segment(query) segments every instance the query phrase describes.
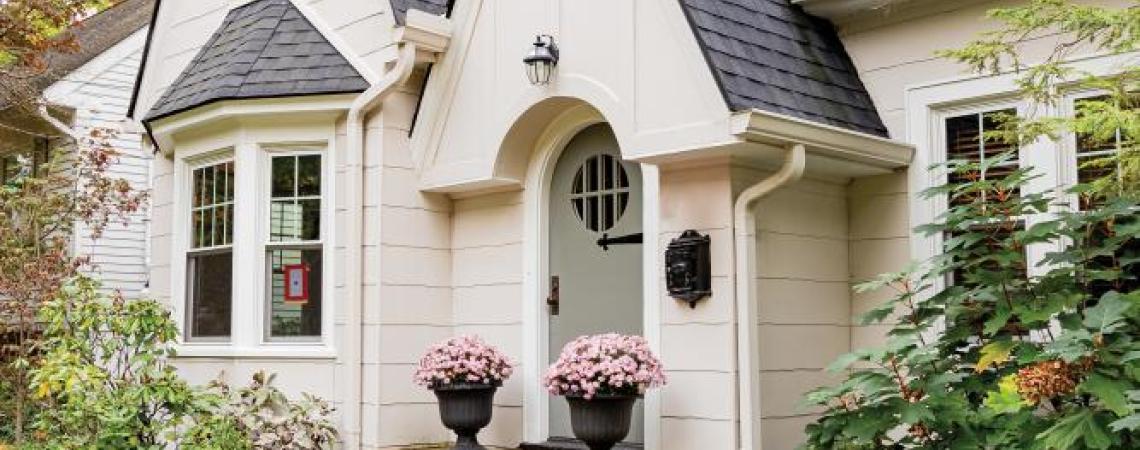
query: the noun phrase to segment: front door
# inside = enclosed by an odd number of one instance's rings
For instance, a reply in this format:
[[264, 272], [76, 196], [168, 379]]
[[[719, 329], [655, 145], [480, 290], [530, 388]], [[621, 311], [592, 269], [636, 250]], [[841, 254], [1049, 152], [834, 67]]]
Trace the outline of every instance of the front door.
[[[636, 164], [623, 161], [612, 129], [605, 123], [586, 128], [572, 139], [560, 157], [553, 173], [549, 209], [549, 269], [551, 286], [557, 286], [557, 306], [548, 306], [550, 358], [553, 363], [565, 344], [579, 336], [607, 333], [642, 334], [642, 247], [638, 244], [642, 229], [642, 196], [640, 167]], [[550, 402], [550, 433], [552, 438], [572, 438], [568, 408], [564, 399], [552, 398]], [[639, 443], [643, 442], [643, 406], [638, 401], [628, 442]], [[597, 242], [604, 237], [617, 240], [606, 249]]]

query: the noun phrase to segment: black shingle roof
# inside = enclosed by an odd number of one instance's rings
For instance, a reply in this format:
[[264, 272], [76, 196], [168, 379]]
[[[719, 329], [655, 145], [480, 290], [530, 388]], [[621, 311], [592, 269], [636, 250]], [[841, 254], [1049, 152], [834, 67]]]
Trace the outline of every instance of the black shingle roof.
[[144, 120], [151, 121], [221, 100], [363, 92], [370, 85], [319, 31], [287, 0], [258, 0], [232, 10], [199, 53], [156, 103]]
[[453, 0], [391, 0], [392, 8], [397, 24], [403, 25], [405, 20], [406, 14], [409, 9], [417, 9], [433, 15], [442, 15], [449, 14]]
[[735, 112], [754, 108], [885, 137], [887, 132], [846, 51], [830, 23], [810, 15], [787, 0], [679, 0], [687, 16], [728, 105]]

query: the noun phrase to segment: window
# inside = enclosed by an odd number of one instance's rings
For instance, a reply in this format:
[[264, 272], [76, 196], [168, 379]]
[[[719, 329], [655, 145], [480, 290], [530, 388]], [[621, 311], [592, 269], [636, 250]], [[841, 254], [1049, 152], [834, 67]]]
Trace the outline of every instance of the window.
[[[1079, 134], [1075, 135], [1075, 166], [1077, 177], [1076, 182], [1083, 184], [1120, 174], [1119, 160], [1115, 159], [1125, 145], [1121, 130], [1117, 129], [1113, 138], [1106, 140], [1098, 140], [1089, 135]], [[1093, 299], [1098, 298], [1107, 292], [1114, 290], [1125, 292], [1140, 288], [1140, 273], [1125, 273], [1124, 279], [1113, 281], [1098, 280], [1090, 283], [1089, 290]], [[1118, 254], [1100, 256], [1095, 259], [1092, 266], [1111, 270], [1120, 269], [1122, 260], [1130, 260], [1140, 257], [1140, 241], [1132, 239], [1118, 249]], [[1090, 232], [1088, 238], [1097, 243], [1112, 236], [1112, 225], [1105, 223]], [[1090, 194], [1081, 194], [1079, 200], [1080, 210], [1095, 208], [1106, 199]], [[1074, 110], [1079, 113], [1082, 103], [1104, 101], [1107, 97], [1100, 96], [1074, 99]], [[1135, 272], [1140, 266], [1131, 265], [1132, 271]]]
[[35, 138], [32, 151], [20, 155], [12, 154], [0, 158], [0, 184], [7, 183], [11, 181], [21, 174], [21, 172], [27, 169], [25, 166], [29, 164], [32, 172], [38, 176], [46, 175], [45, 170], [51, 158], [51, 140], [46, 138]]
[[[1118, 128], [1113, 139], [1105, 140], [1098, 140], [1091, 136], [1083, 134], [1076, 134], [1076, 170], [1078, 183], [1089, 183], [1094, 181], [1119, 172], [1119, 161], [1115, 158], [1120, 152], [1124, 145], [1122, 133]], [[1103, 102], [1108, 97], [1101, 96], [1097, 97], [1082, 98], [1074, 100], [1074, 110], [1079, 112], [1082, 104], [1086, 104], [1090, 102]], [[1080, 201], [1080, 209], [1087, 209], [1094, 206], [1102, 200], [1089, 195], [1082, 195]]]
[[318, 153], [290, 153], [271, 156], [271, 173], [269, 203], [269, 234], [266, 246], [268, 313], [267, 336], [269, 340], [311, 340], [322, 335], [323, 267], [322, 219], [322, 155]]
[[188, 339], [228, 339], [231, 335], [233, 283], [233, 254], [235, 182], [234, 162], [229, 161], [192, 169], [191, 181], [192, 185], [190, 211], [190, 249], [187, 254]]
[[[966, 161], [972, 163], [984, 164], [1016, 149], [1013, 145], [1000, 140], [984, 137], [985, 133], [998, 130], [1001, 116], [1015, 115], [1017, 110], [1011, 109], [999, 110], [951, 117], [946, 120], [946, 160], [951, 161]], [[975, 180], [998, 180], [1005, 177], [1018, 168], [1017, 154], [1009, 159], [987, 169], [974, 172], [950, 174], [949, 183], [963, 183]], [[969, 204], [975, 199], [966, 195], [951, 199], [951, 205]], [[1006, 194], [996, 192], [981, 192], [983, 202], [991, 200], [985, 196]]]
[[620, 159], [608, 154], [598, 154], [588, 158], [576, 173], [571, 190], [570, 201], [577, 216], [590, 231], [603, 232], [613, 228], [624, 214], [629, 202], [629, 184], [628, 175], [622, 166]]
[[[952, 184], [962, 184], [980, 180], [997, 181], [1009, 176], [1019, 168], [1017, 147], [1001, 140], [985, 137], [986, 133], [997, 130], [1001, 125], [1002, 117], [1016, 115], [1016, 109], [1003, 109], [948, 117], [945, 121], [946, 160], [979, 164], [980, 167], [950, 173], [948, 181]], [[991, 245], [1002, 245], [1014, 232], [1025, 227], [1020, 217], [1004, 217], [989, 223], [974, 226], [973, 230], [991, 236], [985, 241]], [[996, 187], [978, 192], [952, 195], [947, 202], [952, 207], [971, 205], [979, 200], [985, 206], [1019, 194]], [[951, 284], [971, 284], [970, 275], [959, 270], [952, 275]], [[992, 165], [984, 165], [1003, 157], [1007, 159]]]

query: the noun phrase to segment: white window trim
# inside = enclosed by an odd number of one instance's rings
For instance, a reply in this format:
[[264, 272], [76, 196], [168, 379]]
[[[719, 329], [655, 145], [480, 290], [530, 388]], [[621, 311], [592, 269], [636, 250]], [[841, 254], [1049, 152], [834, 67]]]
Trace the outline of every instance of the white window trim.
[[[193, 232], [192, 209], [194, 190], [192, 184], [194, 170], [205, 167], [226, 163], [233, 163], [237, 172], [237, 163], [233, 148], [225, 148], [191, 155], [176, 160], [175, 178], [176, 194], [174, 201], [173, 225], [172, 229], [175, 254], [171, 261], [173, 278], [171, 298], [176, 299], [171, 305], [180, 333], [178, 344], [188, 346], [229, 346], [233, 339], [234, 327], [232, 307], [231, 314], [230, 338], [207, 338], [189, 339], [190, 315], [188, 292], [188, 269], [187, 258], [193, 250], [191, 245]], [[236, 234], [240, 220], [236, 213], [233, 225]], [[231, 252], [236, 252], [236, 247], [230, 244]], [[235, 185], [235, 191], [240, 187]]]
[[[1000, 105], [1016, 106], [1021, 115], [1031, 111], [1037, 116], [1054, 116], [1071, 113], [1071, 98], [1060, 108], [1050, 108], [1040, 104], [1032, 108], [1019, 98], [1016, 80], [1021, 74], [1012, 71], [995, 75], [972, 75], [909, 86], [906, 90], [906, 118], [907, 140], [916, 146], [915, 158], [909, 169], [909, 189], [911, 193], [910, 223], [911, 227], [911, 258], [917, 261], [925, 261], [941, 252], [942, 240], [940, 236], [924, 236], [913, 231], [914, 227], [933, 222], [947, 207], [945, 199], [924, 199], [918, 194], [945, 181], [945, 171], [931, 171], [928, 167], [945, 161], [944, 119], [957, 113], [964, 114], [972, 111], [998, 109]], [[1033, 192], [1054, 191], [1058, 198], [1063, 198], [1063, 188], [1075, 178], [1075, 170], [1068, 168], [1075, 160], [1075, 142], [1070, 132], [1059, 144], [1043, 139], [1036, 142], [1022, 144], [1019, 161], [1023, 167], [1035, 167], [1041, 177], [1029, 183], [1026, 190]], [[1070, 60], [1068, 65], [1081, 72], [1097, 75], [1117, 73], [1134, 61], [1135, 53], [1117, 55], [1096, 54]], [[1059, 249], [1059, 244], [1033, 245], [1027, 251], [1031, 274], [1042, 269], [1036, 266], [1046, 253]], [[1042, 214], [1024, 218], [1028, 227], [1052, 214]], [[926, 296], [943, 288], [940, 282]]]
[[[334, 214], [331, 201], [333, 174], [330, 155], [327, 144], [263, 144], [259, 153], [261, 157], [258, 174], [259, 192], [258, 218], [262, 218], [257, 225], [258, 268], [261, 275], [261, 296], [257, 304], [257, 315], [260, 319], [259, 345], [265, 347], [306, 349], [314, 347], [331, 347], [330, 332], [334, 327], [331, 309], [335, 302], [332, 263], [334, 259], [334, 248], [332, 239]], [[269, 240], [272, 179], [272, 160], [274, 156], [296, 156], [317, 155], [321, 156], [321, 209], [320, 240], [296, 243], [307, 245], [320, 245], [322, 250], [322, 302], [321, 337], [314, 339], [285, 339], [275, 340], [270, 338], [268, 325], [270, 309], [268, 291], [264, 277], [268, 269], [267, 250], [276, 245], [287, 245], [291, 243], [275, 243]]]
[[[171, 269], [171, 309], [180, 332], [176, 348], [180, 358], [221, 358], [332, 359], [336, 357], [335, 342], [335, 245], [335, 177], [335, 170], [331, 150], [333, 146], [330, 141], [241, 143], [219, 149], [175, 155]], [[265, 244], [268, 240], [268, 209], [271, 155], [294, 150], [322, 154], [322, 194], [321, 240], [324, 264], [322, 286], [325, 297], [322, 307], [322, 333], [320, 339], [309, 342], [267, 340], [267, 297], [265, 276], [250, 277], [239, 268], [254, 267], [260, 275], [265, 272]], [[192, 169], [227, 161], [233, 161], [235, 170], [235, 207], [233, 246], [233, 290], [231, 314], [231, 337], [227, 340], [187, 340], [187, 254], [190, 249], [191, 222], [190, 217]], [[257, 214], [242, 214], [243, 211], [257, 211]]]

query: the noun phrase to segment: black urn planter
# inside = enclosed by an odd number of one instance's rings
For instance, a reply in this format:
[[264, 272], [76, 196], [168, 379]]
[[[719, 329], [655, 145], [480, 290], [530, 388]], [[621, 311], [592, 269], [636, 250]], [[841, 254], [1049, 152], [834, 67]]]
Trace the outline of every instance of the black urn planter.
[[491, 422], [493, 398], [498, 386], [481, 384], [453, 384], [432, 389], [438, 400], [441, 420], [445, 427], [457, 434], [457, 441], [453, 449], [460, 450], [486, 450], [483, 446], [478, 443], [477, 433]]
[[638, 397], [633, 396], [597, 396], [590, 399], [569, 396], [565, 398], [569, 402], [572, 429], [575, 436], [582, 441], [592, 450], [610, 450], [627, 436], [631, 426], [633, 407]]

